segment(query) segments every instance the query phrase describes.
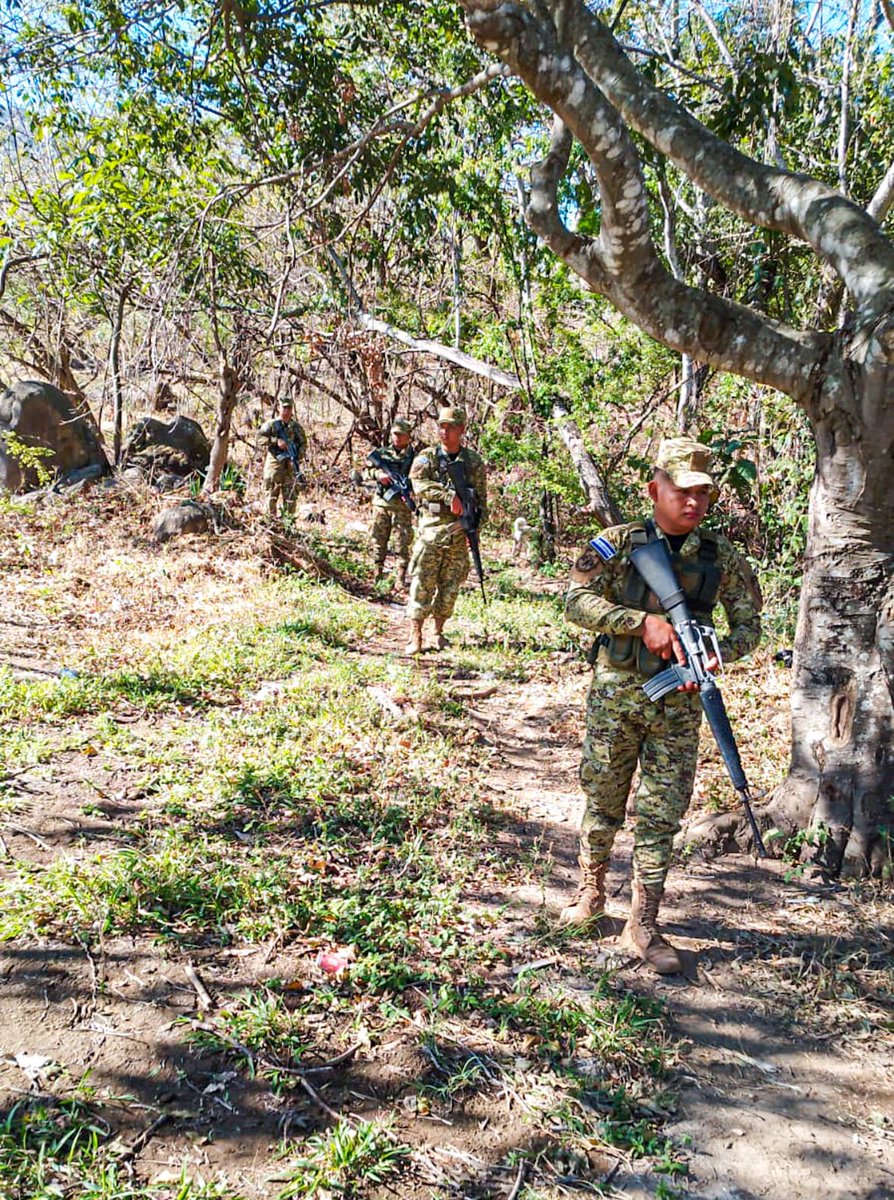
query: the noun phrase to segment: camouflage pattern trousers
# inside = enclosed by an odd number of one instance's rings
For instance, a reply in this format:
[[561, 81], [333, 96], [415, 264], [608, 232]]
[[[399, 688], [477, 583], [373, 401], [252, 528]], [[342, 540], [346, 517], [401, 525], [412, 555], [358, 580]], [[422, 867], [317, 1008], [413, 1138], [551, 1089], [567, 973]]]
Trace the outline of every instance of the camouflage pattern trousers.
[[265, 510], [268, 516], [276, 516], [280, 501], [282, 504], [282, 512], [290, 514], [294, 512], [298, 490], [298, 482], [290, 461], [281, 462], [268, 455], [264, 465], [263, 484], [265, 495]]
[[635, 814], [633, 859], [636, 876], [647, 885], [662, 885], [670, 865], [673, 841], [690, 801], [697, 761], [699, 728], [702, 712], [698, 694], [674, 692], [655, 704], [648, 700], [641, 689], [643, 679], [638, 673], [613, 670], [598, 664], [587, 699], [586, 728], [580, 773], [585, 802], [580, 841], [580, 860], [582, 869], [608, 861], [617, 831], [623, 826], [629, 791], [637, 765], [641, 773], [633, 805]]
[[448, 541], [430, 543], [418, 537], [414, 545], [410, 565], [411, 581], [406, 614], [410, 620], [424, 620], [430, 613], [437, 619], [446, 619], [452, 615], [459, 591], [470, 570], [470, 560], [465, 535], [460, 533], [452, 535]]
[[394, 507], [385, 507], [376, 503], [374, 512], [370, 535], [376, 565], [381, 568], [386, 558], [389, 540], [393, 531], [395, 535], [396, 544], [395, 553], [397, 559], [406, 566], [410, 556], [410, 545], [413, 531], [411, 513], [404, 502], [399, 500]]

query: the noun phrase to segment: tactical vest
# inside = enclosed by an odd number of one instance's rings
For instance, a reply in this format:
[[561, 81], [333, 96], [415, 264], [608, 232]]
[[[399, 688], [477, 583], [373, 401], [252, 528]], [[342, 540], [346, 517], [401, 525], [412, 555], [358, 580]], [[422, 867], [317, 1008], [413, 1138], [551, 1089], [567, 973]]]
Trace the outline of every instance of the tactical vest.
[[[411, 445], [401, 452], [396, 451], [393, 446], [389, 445], [380, 448], [379, 453], [404, 477], [408, 478], [410, 469], [417, 452], [415, 448]], [[376, 483], [376, 495], [384, 499], [387, 491], [394, 485], [389, 484], [383, 485], [377, 478]]]
[[[711, 624], [713, 611], [717, 601], [721, 576], [717, 563], [719, 549], [716, 535], [710, 531], [699, 531], [700, 545], [695, 558], [684, 558], [677, 552], [671, 551], [671, 559], [675, 575], [685, 596], [692, 618], [704, 624]], [[597, 661], [614, 669], [635, 670], [647, 678], [655, 675], [669, 664], [648, 650], [640, 636], [612, 634], [601, 636]], [[656, 596], [648, 587], [632, 563], [628, 562], [620, 603], [629, 608], [656, 615], [663, 612]], [[653, 523], [649, 521], [630, 529], [630, 539], [633, 547], [644, 545], [657, 538]]]

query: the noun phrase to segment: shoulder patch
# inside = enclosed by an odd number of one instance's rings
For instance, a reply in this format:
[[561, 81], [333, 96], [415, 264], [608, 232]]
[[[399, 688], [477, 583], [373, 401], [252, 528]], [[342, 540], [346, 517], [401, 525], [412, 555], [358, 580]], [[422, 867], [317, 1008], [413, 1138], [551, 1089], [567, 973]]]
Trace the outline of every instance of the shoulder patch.
[[416, 456], [413, 463], [422, 466], [427, 466], [430, 462], [430, 458], [425, 454], [421, 454]]
[[571, 570], [571, 582], [578, 585], [586, 585], [590, 583], [600, 574], [605, 561], [591, 549], [587, 549], [577, 558]]
[[602, 535], [600, 535], [590, 540], [588, 544], [603, 561], [607, 561], [616, 555], [617, 551], [610, 541]]

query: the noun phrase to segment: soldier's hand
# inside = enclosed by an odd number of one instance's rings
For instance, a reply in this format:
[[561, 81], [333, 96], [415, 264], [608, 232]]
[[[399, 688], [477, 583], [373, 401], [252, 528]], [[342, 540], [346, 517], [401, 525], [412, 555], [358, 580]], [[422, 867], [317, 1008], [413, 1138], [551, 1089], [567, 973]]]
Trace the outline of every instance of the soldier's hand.
[[378, 477], [378, 481], [381, 485], [385, 486], [389, 485], [391, 481], [389, 476], [385, 473], [381, 473]]
[[276, 443], [279, 448], [284, 450], [287, 449], [286, 442], [282, 439], [277, 439]]
[[463, 512], [463, 507], [461, 499], [458, 495], [454, 495], [451, 504], [451, 511], [453, 515], [462, 516]]
[[686, 657], [682, 646], [672, 625], [667, 621], [660, 617], [651, 614], [646, 616], [643, 623], [641, 635], [646, 646], [652, 653], [661, 658], [668, 661], [673, 657], [681, 665], [686, 666]]

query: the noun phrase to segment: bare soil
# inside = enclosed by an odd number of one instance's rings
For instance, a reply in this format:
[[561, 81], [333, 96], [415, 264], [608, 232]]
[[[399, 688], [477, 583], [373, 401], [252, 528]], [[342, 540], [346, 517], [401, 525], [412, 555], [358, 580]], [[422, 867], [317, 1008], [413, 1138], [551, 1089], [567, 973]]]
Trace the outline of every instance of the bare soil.
[[[894, 1196], [894, 1089], [891, 991], [892, 905], [877, 894], [822, 886], [805, 875], [786, 880], [784, 865], [737, 856], [679, 865], [671, 876], [664, 915], [668, 933], [685, 954], [684, 977], [656, 979], [619, 955], [616, 941], [629, 901], [629, 834], [622, 835], [609, 879], [611, 933], [599, 942], [582, 937], [543, 949], [543, 916], [555, 913], [573, 891], [580, 801], [576, 778], [587, 676], [582, 663], [566, 655], [529, 682], [488, 687], [468, 678], [455, 681], [470, 724], [491, 755], [481, 791], [505, 817], [494, 835], [515, 851], [535, 846], [553, 862], [539, 886], [482, 888], [467, 899], [500, 915], [493, 937], [509, 949], [504, 971], [538, 977], [546, 990], [581, 992], [591, 987], [581, 966], [602, 963], [634, 990], [663, 1000], [679, 1045], [675, 1070], [676, 1108], [665, 1129], [687, 1147], [689, 1193], [713, 1200], [881, 1199]], [[322, 1109], [369, 1117], [397, 1104], [397, 1131], [426, 1153], [431, 1173], [411, 1194], [518, 1195], [519, 1176], [504, 1166], [508, 1149], [531, 1146], [522, 1097], [476, 1095], [444, 1116], [414, 1108], [415, 1085], [432, 1067], [420, 1052], [414, 1027], [357, 1050], [347, 1062], [317, 1075], [316, 1094], [295, 1092], [286, 1105], [234, 1067], [232, 1057], [185, 1046], [178, 1019], [206, 1011], [196, 989], [196, 975], [219, 1009], [237, 992], [275, 977], [313, 983], [307, 947], [270, 945], [178, 955], [139, 938], [115, 938], [91, 948], [59, 943], [9, 944], [0, 949], [0, 1105], [4, 1112], [24, 1096], [90, 1072], [93, 1084], [122, 1099], [105, 1106], [142, 1179], [162, 1181], [194, 1167], [210, 1178], [221, 1172], [245, 1197], [274, 1195], [278, 1185], [271, 1150], [285, 1131], [318, 1127]], [[95, 636], [151, 637], [157, 621], [189, 627], [216, 604], [244, 605], [255, 565], [230, 542], [189, 540], [163, 551], [119, 528], [94, 566], [118, 608], [95, 604], [78, 603], [78, 585], [55, 590], [55, 608], [32, 603], [39, 572], [73, 571], [69, 557], [56, 567], [38, 546], [29, 564], [5, 563], [0, 613], [0, 661], [22, 676], [53, 676]], [[153, 804], [124, 755], [114, 763], [93, 753], [89, 717], [34, 728], [52, 752], [7, 780], [17, 805], [0, 816], [0, 868], [128, 844], [130, 824]], [[631, 1198], [659, 1195], [660, 1178], [619, 1154], [605, 1155], [605, 1190]], [[366, 653], [399, 653], [406, 636], [399, 608], [381, 604], [389, 629]], [[770, 662], [761, 661], [752, 669], [768, 681], [774, 722], [784, 728], [785, 683]], [[336, 1057], [342, 1048], [321, 1014], [315, 1051], [319, 1063]], [[451, 680], [452, 655], [424, 655], [417, 667]], [[122, 712], [118, 718], [133, 736], [165, 718]], [[150, 566], [157, 584], [151, 593], [125, 566], [134, 556]], [[14, 1057], [35, 1054], [53, 1063], [29, 1076]], [[185, 585], [199, 571], [205, 583], [200, 592]]]

